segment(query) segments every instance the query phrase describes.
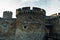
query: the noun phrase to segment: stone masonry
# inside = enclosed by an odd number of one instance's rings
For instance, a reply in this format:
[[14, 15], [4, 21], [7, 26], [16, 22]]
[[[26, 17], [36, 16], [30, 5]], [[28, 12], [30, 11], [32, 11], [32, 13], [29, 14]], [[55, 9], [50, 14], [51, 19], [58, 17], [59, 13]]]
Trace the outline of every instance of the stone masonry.
[[10, 11], [4, 11], [3, 14], [3, 18], [0, 18], [0, 40], [56, 40], [54, 39], [59, 40], [60, 40], [60, 35], [59, 37], [60, 33], [60, 13], [58, 13], [58, 15], [53, 16], [55, 15], [51, 16], [46, 16], [46, 11], [44, 9], [36, 7], [33, 7], [31, 11], [30, 7], [22, 7], [24, 8], [20, 8], [16, 9], [16, 18], [12, 18], [12, 12]]

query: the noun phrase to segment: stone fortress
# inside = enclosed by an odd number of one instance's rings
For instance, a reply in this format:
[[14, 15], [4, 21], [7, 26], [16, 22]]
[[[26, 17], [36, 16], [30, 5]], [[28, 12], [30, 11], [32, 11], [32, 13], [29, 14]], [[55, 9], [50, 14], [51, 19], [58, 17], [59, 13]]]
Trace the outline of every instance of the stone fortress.
[[16, 9], [16, 18], [12, 18], [12, 12], [10, 11], [4, 11], [3, 14], [3, 18], [0, 18], [0, 40], [60, 40], [60, 13], [57, 14], [59, 15], [55, 14], [50, 16], [46, 16], [46, 11], [44, 9], [36, 7], [33, 7], [32, 11], [30, 8], [31, 7], [24, 7], [22, 8]]

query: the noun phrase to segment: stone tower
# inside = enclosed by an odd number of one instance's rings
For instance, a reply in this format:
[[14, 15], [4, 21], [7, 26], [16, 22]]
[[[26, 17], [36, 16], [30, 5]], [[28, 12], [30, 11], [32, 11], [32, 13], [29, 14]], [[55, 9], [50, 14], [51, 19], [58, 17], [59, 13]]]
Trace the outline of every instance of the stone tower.
[[3, 14], [3, 18], [12, 18], [12, 12], [10, 11], [4, 11]]
[[[15, 24], [16, 26], [15, 21], [17, 19], [12, 18], [12, 12], [8, 11], [5, 11], [3, 14], [3, 18], [0, 18], [0, 40], [15, 40], [15, 35], [16, 27]], [[10, 13], [11, 13], [11, 14], [10, 15]]]
[[17, 36], [16, 40], [43, 40], [45, 35], [45, 29], [44, 31], [45, 25], [45, 17], [44, 19], [45, 15], [45, 12], [46, 14], [45, 10], [40, 8], [35, 7], [34, 6], [32, 10], [30, 10], [30, 7], [23, 7], [22, 9], [18, 8], [20, 9], [16, 9], [16, 14], [17, 12], [16, 17], [17, 17], [16, 24], [17, 29], [16, 30], [16, 38]]

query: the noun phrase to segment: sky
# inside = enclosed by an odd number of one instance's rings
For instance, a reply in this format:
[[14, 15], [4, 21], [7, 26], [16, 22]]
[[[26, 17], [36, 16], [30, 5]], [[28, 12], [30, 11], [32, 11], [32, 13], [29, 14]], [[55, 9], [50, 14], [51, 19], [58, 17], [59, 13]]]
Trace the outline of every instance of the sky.
[[16, 16], [16, 9], [24, 7], [28, 6], [26, 7], [32, 7], [30, 8], [35, 7], [37, 7], [42, 8], [46, 10], [46, 15], [48, 16], [55, 13], [59, 13], [60, 11], [60, 0], [0, 0], [0, 17], [2, 17], [3, 13], [3, 11], [12, 11], [13, 13], [13, 18], [16, 18], [15, 14]]

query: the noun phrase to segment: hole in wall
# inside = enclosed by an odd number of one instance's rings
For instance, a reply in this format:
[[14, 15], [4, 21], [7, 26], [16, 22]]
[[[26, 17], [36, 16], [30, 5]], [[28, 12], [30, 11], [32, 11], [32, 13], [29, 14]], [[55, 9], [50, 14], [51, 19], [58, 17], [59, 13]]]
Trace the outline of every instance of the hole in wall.
[[28, 26], [24, 26], [24, 29], [28, 28], [26, 27]]

